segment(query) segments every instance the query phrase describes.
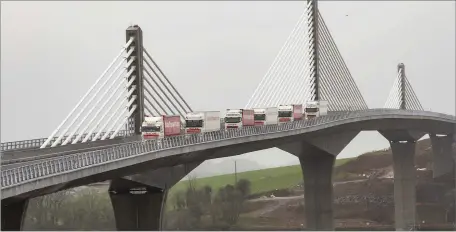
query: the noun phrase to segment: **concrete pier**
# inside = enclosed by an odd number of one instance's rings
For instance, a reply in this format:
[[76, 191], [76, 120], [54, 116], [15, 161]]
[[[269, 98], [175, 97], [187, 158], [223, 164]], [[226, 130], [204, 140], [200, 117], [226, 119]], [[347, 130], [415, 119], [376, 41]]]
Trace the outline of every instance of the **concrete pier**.
[[26, 200], [22, 200], [10, 203], [2, 203], [1, 218], [2, 218], [1, 225], [1, 230], [4, 231], [20, 231], [22, 228], [24, 221], [24, 219], [29, 200], [28, 199]]
[[117, 230], [122, 231], [157, 231], [161, 229], [161, 216], [164, 203], [164, 199], [167, 192], [166, 190], [144, 185], [142, 184], [124, 179], [116, 179], [111, 182], [109, 193], [114, 211]]
[[317, 134], [311, 137], [303, 137], [302, 141], [290, 143], [279, 147], [279, 148], [292, 154], [299, 158], [302, 170], [304, 182], [305, 211], [306, 225], [307, 230], [322, 231], [334, 230], [333, 207], [333, 184], [332, 179], [333, 167], [337, 156], [350, 142], [360, 131], [347, 131], [338, 133], [334, 131], [326, 131], [325, 133]]
[[323, 231], [334, 230], [333, 211], [333, 195], [332, 172], [335, 160], [335, 156], [321, 150], [315, 149], [311, 155], [306, 155], [299, 158], [300, 161], [304, 179], [304, 190], [305, 198], [306, 226], [308, 230], [321, 230]]
[[408, 142], [390, 142], [393, 155], [394, 185], [395, 218], [395, 226], [396, 230], [409, 230], [415, 228], [416, 212], [416, 172], [414, 159], [416, 143], [413, 140]]
[[434, 135], [430, 135], [432, 145], [432, 149], [434, 157], [433, 158], [433, 178], [437, 178], [444, 175], [454, 174], [455, 164], [455, 157], [453, 157], [452, 148], [453, 139], [453, 135], [441, 136]]

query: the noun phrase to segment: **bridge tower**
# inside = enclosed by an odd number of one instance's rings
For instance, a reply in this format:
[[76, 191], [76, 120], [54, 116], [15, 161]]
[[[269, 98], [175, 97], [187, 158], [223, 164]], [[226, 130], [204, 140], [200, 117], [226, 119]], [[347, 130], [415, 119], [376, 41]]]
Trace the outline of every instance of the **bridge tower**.
[[128, 77], [128, 81], [134, 80], [132, 85], [127, 88], [129, 92], [135, 85], [136, 87], [133, 91], [132, 95], [129, 96], [128, 101], [130, 101], [136, 95], [135, 103], [130, 106], [128, 110], [131, 110], [134, 105], [136, 105], [136, 109], [129, 119], [129, 130], [134, 131], [135, 134], [141, 134], [141, 125], [143, 121], [144, 117], [144, 90], [143, 67], [143, 39], [142, 32], [141, 28], [137, 25], [133, 25], [126, 29], [126, 39], [127, 43], [131, 38], [135, 39], [133, 41], [127, 49], [128, 51], [133, 48], [133, 52], [132, 56], [128, 57], [128, 62], [133, 60], [131, 65], [129, 66], [128, 71], [134, 70], [133, 71], [132, 75]]
[[406, 110], [406, 99], [405, 94], [406, 96], [405, 87], [406, 83], [405, 76], [406, 78], [405, 71], [405, 66], [403, 63], [399, 63], [398, 66], [398, 70], [400, 81], [400, 98], [401, 100], [400, 109]]
[[290, 34], [247, 103], [245, 108], [267, 107], [291, 104], [305, 104], [309, 101], [318, 100], [325, 100], [329, 102], [328, 111], [335, 112], [363, 110], [369, 109], [344, 60], [319, 9], [317, 0], [307, 0], [304, 10]]
[[[389, 141], [393, 158], [394, 182], [395, 214], [395, 226], [397, 230], [408, 230], [415, 229], [416, 223], [416, 179], [415, 158], [416, 142], [426, 134], [422, 131], [403, 129], [389, 129], [387, 130], [379, 130], [380, 134]], [[386, 102], [383, 108], [388, 108], [404, 110], [423, 110], [423, 109], [405, 73], [405, 66], [402, 62], [397, 65], [397, 75]], [[445, 172], [449, 166], [444, 166]], [[434, 139], [436, 143], [441, 142]]]
[[315, 100], [320, 100], [320, 74], [319, 55], [320, 51], [319, 46], [319, 40], [318, 29], [319, 25], [318, 14], [319, 13], [318, 8], [318, 0], [308, 0], [310, 10], [309, 25], [310, 30], [309, 37], [310, 41], [309, 42], [309, 46], [310, 52], [313, 57], [313, 63], [312, 65], [314, 70], [313, 75], [313, 86], [315, 93]]
[[406, 110], [423, 110], [423, 108], [410, 83], [406, 75], [405, 71], [405, 67], [404, 63], [399, 63], [397, 66], [397, 76], [395, 80], [388, 97], [384, 105], [384, 108], [388, 108]]

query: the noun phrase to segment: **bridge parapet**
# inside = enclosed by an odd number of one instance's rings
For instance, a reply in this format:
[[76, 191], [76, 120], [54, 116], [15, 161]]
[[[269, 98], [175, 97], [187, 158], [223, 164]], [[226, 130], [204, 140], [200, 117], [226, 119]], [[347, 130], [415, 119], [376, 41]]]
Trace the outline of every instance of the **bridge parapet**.
[[[38, 148], [45, 142], [47, 138], [42, 138], [38, 139], [33, 139], [29, 140], [17, 141], [7, 142], [1, 143], [1, 146], [2, 152], [9, 151], [18, 150], [22, 150]], [[117, 133], [116, 137], [125, 137], [130, 135], [129, 131], [125, 130], [121, 130]], [[105, 135], [110, 136], [116, 132], [112, 131], [108, 133], [104, 132], [101, 133], [101, 137]], [[50, 140], [51, 144], [52, 143], [56, 141], [58, 137], [55, 137]], [[92, 133], [89, 137], [89, 139], [91, 139], [98, 133]], [[73, 141], [78, 135], [73, 135], [70, 139], [70, 141]], [[62, 138], [64, 140], [68, 138], [68, 134]], [[86, 133], [81, 136], [85, 136], [89, 135]]]

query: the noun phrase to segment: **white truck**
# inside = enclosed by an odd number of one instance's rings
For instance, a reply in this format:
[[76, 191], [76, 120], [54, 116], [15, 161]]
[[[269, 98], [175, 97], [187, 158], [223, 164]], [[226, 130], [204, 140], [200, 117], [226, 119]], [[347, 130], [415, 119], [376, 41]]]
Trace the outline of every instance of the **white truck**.
[[270, 125], [277, 124], [278, 122], [278, 108], [276, 107], [269, 107], [267, 108], [255, 108], [254, 111], [254, 125], [257, 126], [266, 125]]
[[254, 126], [254, 110], [248, 109], [228, 109], [226, 110], [225, 121], [225, 129], [234, 129], [241, 128], [245, 126]]
[[302, 104], [292, 104], [290, 105], [280, 105], [278, 108], [278, 121], [279, 123], [283, 123], [292, 121], [301, 120], [303, 115], [302, 108]]
[[315, 118], [321, 116], [327, 115], [328, 109], [328, 101], [324, 100], [319, 100], [321, 101], [310, 101], [306, 103], [305, 113], [306, 119], [310, 119]]
[[220, 111], [203, 111], [201, 112], [193, 112], [187, 113], [187, 114], [185, 118], [185, 133], [186, 135], [193, 134], [201, 134], [207, 132], [217, 131], [220, 130]]
[[141, 132], [144, 140], [157, 139], [170, 136], [180, 135], [181, 131], [181, 117], [177, 115], [165, 115], [161, 116], [145, 116], [144, 120], [142, 124]]

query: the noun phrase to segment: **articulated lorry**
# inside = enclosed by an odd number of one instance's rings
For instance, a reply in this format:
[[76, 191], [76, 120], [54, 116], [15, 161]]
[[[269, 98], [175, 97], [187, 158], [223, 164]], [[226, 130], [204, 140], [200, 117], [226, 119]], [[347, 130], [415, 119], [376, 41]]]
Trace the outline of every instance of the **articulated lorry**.
[[216, 131], [220, 130], [220, 111], [203, 111], [201, 112], [193, 112], [187, 113], [186, 117], [185, 118], [185, 134], [201, 134], [203, 133]]
[[225, 129], [232, 129], [241, 128], [247, 126], [253, 126], [255, 125], [254, 120], [254, 110], [252, 109], [228, 109], [226, 110], [225, 121]]
[[278, 122], [280, 123], [284, 123], [299, 120], [301, 120], [303, 116], [303, 109], [302, 104], [292, 104], [290, 105], [280, 105], [278, 108]]
[[306, 103], [305, 113], [306, 119], [310, 119], [315, 118], [321, 116], [327, 115], [328, 109], [328, 101], [324, 100], [319, 100], [321, 101], [310, 101]]
[[265, 108], [255, 108], [254, 111], [254, 125], [256, 126], [269, 125], [277, 124], [278, 122], [278, 108], [276, 107], [269, 107]]
[[143, 121], [141, 130], [143, 139], [146, 140], [157, 139], [166, 137], [170, 136], [181, 135], [181, 117], [177, 115], [164, 115], [162, 116], [146, 116]]

